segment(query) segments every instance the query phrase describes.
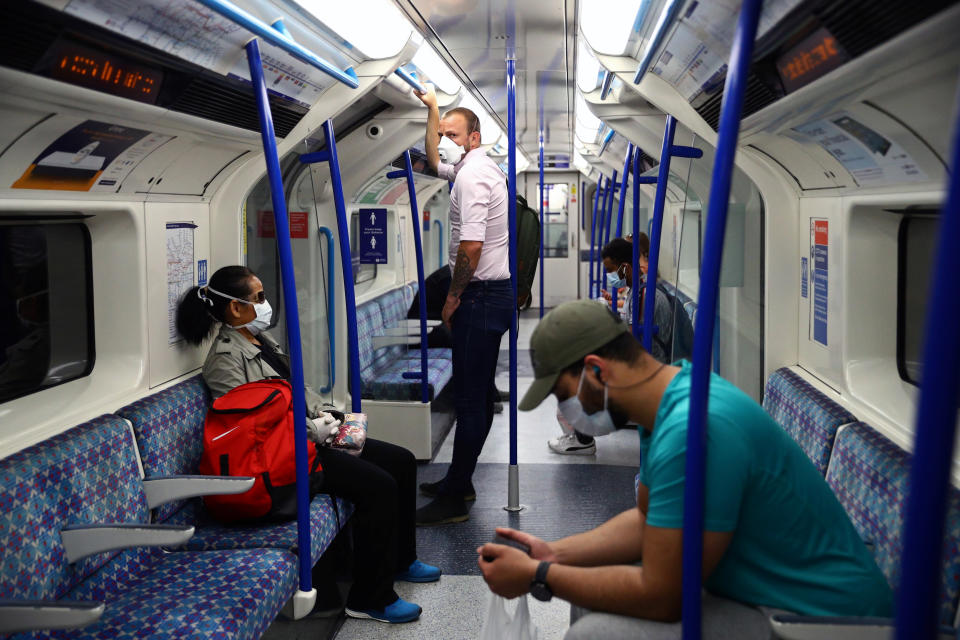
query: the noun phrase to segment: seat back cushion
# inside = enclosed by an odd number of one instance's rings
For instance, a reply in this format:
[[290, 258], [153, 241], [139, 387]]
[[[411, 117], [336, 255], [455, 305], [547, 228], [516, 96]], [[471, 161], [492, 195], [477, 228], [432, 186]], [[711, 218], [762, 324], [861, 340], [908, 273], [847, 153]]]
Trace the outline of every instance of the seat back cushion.
[[[837, 436], [826, 479], [864, 540], [871, 544], [875, 560], [894, 589], [899, 584], [904, 508], [907, 501], [910, 457], [907, 453], [865, 423], [855, 423], [842, 428]], [[948, 507], [943, 555], [940, 602], [940, 623], [946, 625], [952, 625], [956, 610], [960, 583], [960, 491], [951, 487], [948, 499]]]
[[[157, 393], [150, 395], [120, 409], [117, 414], [132, 422], [146, 477], [191, 474], [195, 473], [202, 453], [204, 422], [210, 403], [209, 393], [200, 374]], [[174, 501], [157, 507], [157, 520], [162, 522], [183, 506], [184, 501]]]
[[109, 552], [87, 557], [73, 564], [67, 562], [59, 531], [68, 526], [104, 523], [148, 522], [149, 513], [143, 491], [132, 437], [128, 425], [117, 416], [104, 415], [0, 460], [0, 598], [25, 599], [56, 599], [111, 560], [118, 552]]
[[789, 368], [782, 368], [772, 373], [765, 388], [763, 405], [766, 410], [800, 446], [822, 474], [826, 474], [827, 468], [837, 431], [840, 426], [855, 422], [856, 418], [841, 406], [816, 389]]
[[[377, 297], [374, 302], [380, 307], [384, 328], [392, 328], [406, 322], [406, 317], [409, 304], [405, 302], [404, 291], [407, 287], [402, 286]], [[407, 350], [407, 345], [397, 344], [378, 350], [378, 369], [391, 363], [402, 356]]]
[[383, 320], [379, 305], [374, 301], [369, 301], [357, 306], [357, 324], [361, 377], [364, 382], [374, 377], [377, 366], [377, 356], [385, 350], [380, 349], [376, 355], [373, 348], [373, 336], [383, 335]]

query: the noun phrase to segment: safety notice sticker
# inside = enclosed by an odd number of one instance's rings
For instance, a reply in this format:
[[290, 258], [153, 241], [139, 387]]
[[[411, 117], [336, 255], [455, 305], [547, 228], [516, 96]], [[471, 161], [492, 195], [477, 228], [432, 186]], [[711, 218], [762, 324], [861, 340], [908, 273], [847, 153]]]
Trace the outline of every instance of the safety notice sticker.
[[359, 236], [359, 260], [361, 264], [386, 264], [388, 255], [387, 232], [387, 209], [360, 209], [358, 214], [360, 231]]
[[812, 339], [826, 347], [828, 344], [828, 250], [829, 242], [828, 221], [823, 219], [811, 218], [811, 257], [813, 284], [812, 311]]

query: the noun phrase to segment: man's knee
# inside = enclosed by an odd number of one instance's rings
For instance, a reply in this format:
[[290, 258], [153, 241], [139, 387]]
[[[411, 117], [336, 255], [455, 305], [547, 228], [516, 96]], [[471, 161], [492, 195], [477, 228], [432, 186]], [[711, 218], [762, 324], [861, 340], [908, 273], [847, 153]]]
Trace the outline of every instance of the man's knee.
[[680, 625], [659, 623], [632, 617], [586, 610], [578, 607], [571, 607], [571, 626], [563, 640], [592, 640], [598, 638], [613, 640], [672, 640], [680, 638]]

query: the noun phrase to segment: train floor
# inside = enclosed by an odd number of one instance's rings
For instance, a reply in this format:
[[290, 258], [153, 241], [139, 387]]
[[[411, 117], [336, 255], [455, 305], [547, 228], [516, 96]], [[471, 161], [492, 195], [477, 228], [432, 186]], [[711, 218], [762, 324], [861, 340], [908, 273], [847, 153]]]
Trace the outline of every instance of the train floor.
[[[550, 540], [589, 529], [633, 505], [632, 485], [639, 458], [639, 441], [635, 430], [622, 430], [597, 440], [597, 454], [570, 456], [555, 454], [547, 446], [547, 440], [560, 434], [556, 416], [556, 401], [552, 396], [533, 412], [518, 414], [518, 451], [520, 502], [525, 508], [519, 513], [510, 513], [502, 509], [507, 502], [507, 463], [509, 459], [509, 408], [496, 416], [473, 479], [478, 496], [471, 508], [469, 521], [458, 524], [421, 528], [417, 530], [418, 550], [421, 560], [441, 567], [444, 573], [439, 582], [430, 584], [397, 583], [396, 590], [404, 599], [420, 604], [424, 610], [419, 620], [408, 624], [392, 625], [365, 620], [311, 617], [295, 622], [277, 620], [263, 637], [272, 640], [335, 638], [339, 640], [368, 639], [454, 639], [473, 640], [479, 636], [491, 597], [477, 565], [476, 546], [492, 538], [496, 526], [511, 526]], [[541, 640], [561, 639], [569, 625], [569, 604], [557, 599], [544, 604], [529, 597], [530, 611]], [[518, 392], [521, 397], [533, 380], [528, 346], [530, 335], [538, 320], [532, 310], [522, 314], [518, 336]], [[418, 482], [441, 479], [451, 459], [454, 438], [451, 430], [432, 462], [418, 467]], [[507, 340], [503, 341], [497, 381], [500, 390], [509, 389]], [[418, 507], [430, 500], [420, 495]]]

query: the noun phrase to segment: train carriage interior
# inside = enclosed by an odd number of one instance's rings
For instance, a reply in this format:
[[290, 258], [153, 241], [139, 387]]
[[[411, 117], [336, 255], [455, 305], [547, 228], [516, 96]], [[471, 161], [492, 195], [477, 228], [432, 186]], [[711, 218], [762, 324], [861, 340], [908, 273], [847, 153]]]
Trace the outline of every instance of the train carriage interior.
[[[893, 597], [890, 616], [860, 617], [771, 606], [762, 616], [772, 638], [960, 638], [960, 453], [954, 448], [960, 393], [960, 175], [960, 3], [940, 0], [351, 0], [7, 0], [0, 29], [0, 638], [527, 638], [493, 631], [492, 583], [476, 550], [504, 526], [552, 541], [593, 529], [643, 503], [646, 435], [637, 421], [595, 438], [565, 426], [557, 389], [530, 412], [516, 407], [545, 367], [530, 345], [544, 316], [582, 299], [609, 307], [650, 354], [692, 373], [683, 532], [683, 612], [674, 617], [685, 638], [753, 637], [717, 624], [706, 612], [713, 584], [700, 572], [703, 498], [707, 434], [707, 390], [722, 382], [765, 411], [851, 523]], [[423, 609], [411, 622], [388, 624], [348, 613], [361, 509], [348, 498], [306, 488], [311, 401], [346, 414], [365, 414], [367, 435], [412, 453], [418, 483], [433, 483], [462, 463], [464, 390], [488, 361], [494, 386], [480, 402], [491, 417], [460, 522], [415, 527], [416, 557], [444, 574], [431, 582], [397, 579], [395, 594]], [[214, 500], [252, 495], [253, 475], [204, 470], [212, 415], [223, 413], [208, 364], [234, 327], [208, 297], [245, 312], [270, 301], [267, 331], [288, 359], [291, 407], [307, 407], [284, 440], [298, 487], [290, 517], [237, 525], [214, 515]], [[481, 278], [485, 244], [475, 276], [460, 270], [474, 195], [468, 161], [489, 171], [504, 234], [499, 248], [509, 272]], [[509, 320], [492, 355], [463, 338], [471, 306], [464, 292], [448, 329], [446, 286], [471, 291], [495, 281], [509, 287]], [[576, 634], [569, 601], [555, 584], [552, 599], [525, 598], [538, 638], [678, 637], [610, 631], [608, 635]], [[215, 273], [230, 265], [244, 265], [264, 288], [255, 302], [209, 289]], [[451, 133], [430, 133], [433, 110], [468, 125], [464, 160], [444, 162]], [[212, 329], [198, 342], [184, 336], [178, 309], [189, 295], [203, 300]], [[425, 490], [415, 500], [419, 520], [434, 495]], [[474, 321], [489, 335], [493, 314]], [[240, 366], [261, 357], [263, 339]], [[701, 379], [702, 422], [694, 413]], [[632, 254], [613, 256], [619, 238]]]

